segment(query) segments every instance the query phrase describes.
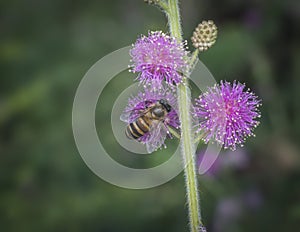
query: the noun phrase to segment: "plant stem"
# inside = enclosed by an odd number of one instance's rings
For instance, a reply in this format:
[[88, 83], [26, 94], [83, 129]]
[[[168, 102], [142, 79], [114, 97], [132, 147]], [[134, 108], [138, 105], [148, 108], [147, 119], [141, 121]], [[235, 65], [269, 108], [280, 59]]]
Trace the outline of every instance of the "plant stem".
[[[197, 175], [195, 161], [195, 148], [192, 131], [190, 110], [191, 110], [190, 90], [188, 86], [188, 81], [186, 77], [184, 77], [184, 82], [178, 86], [177, 90], [178, 96], [179, 115], [181, 126], [181, 144], [184, 167], [186, 187], [188, 208], [189, 212], [189, 219], [191, 232], [199, 232], [200, 226], [202, 226], [199, 204], [199, 198], [197, 182]], [[180, 41], [182, 41], [182, 32], [180, 18], [179, 8], [178, 4], [178, 0], [168, 0], [169, 6], [168, 17], [171, 35], [176, 38]]]
[[199, 51], [197, 48], [192, 54], [191, 58], [190, 59], [190, 68], [189, 72], [194, 68], [198, 61], [198, 57]]
[[191, 134], [190, 110], [191, 106], [190, 99], [190, 92], [187, 85], [182, 84], [178, 88], [179, 115], [181, 123], [181, 145], [184, 164], [185, 179], [186, 183], [187, 198], [189, 210], [189, 217], [191, 229], [192, 232], [198, 232], [201, 221], [200, 217], [199, 200], [197, 181], [195, 162], [195, 158], [194, 156], [195, 152], [195, 148], [193, 138]]
[[168, 126], [168, 129], [171, 134], [178, 139], [180, 139], [180, 134], [177, 132], [178, 131], [170, 126]]
[[166, 0], [162, 0], [158, 2], [157, 5], [163, 9], [161, 10], [164, 10], [167, 14], [169, 10], [168, 4], [164, 1]]
[[180, 16], [178, 4], [178, 0], [169, 0], [168, 4], [169, 6], [169, 10], [168, 19], [170, 30], [171, 35], [176, 38], [180, 41], [182, 41], [182, 33]]

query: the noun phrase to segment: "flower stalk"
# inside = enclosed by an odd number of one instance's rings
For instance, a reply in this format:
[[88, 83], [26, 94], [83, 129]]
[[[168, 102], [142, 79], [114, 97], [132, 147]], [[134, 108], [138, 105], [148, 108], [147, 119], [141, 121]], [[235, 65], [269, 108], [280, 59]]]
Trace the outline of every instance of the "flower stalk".
[[159, 0], [158, 7], [159, 5], [162, 9], [163, 10], [167, 13], [169, 11], [168, 4], [164, 1], [166, 0], [161, 0], [160, 2]]
[[[201, 94], [192, 108], [189, 81], [190, 76], [198, 61], [199, 52], [206, 51], [215, 44], [217, 36], [217, 28], [212, 20], [202, 21], [196, 28], [191, 39], [196, 50], [190, 55], [185, 47], [187, 43], [183, 41], [179, 5], [179, 0], [143, 0], [146, 2], [160, 7], [167, 16], [171, 36], [160, 31], [149, 32], [148, 36], [143, 36], [138, 39], [130, 51], [132, 59], [131, 71], [138, 74], [137, 78], [144, 86], [146, 92], [129, 101], [128, 107], [121, 116], [121, 120], [128, 123], [127, 132], [128, 136], [146, 145], [147, 151], [151, 153], [164, 145], [165, 138], [179, 137], [183, 161], [189, 218], [190, 232], [205, 232], [206, 230], [202, 223], [201, 218], [195, 155], [196, 151], [196, 144], [202, 139], [205, 143], [216, 141], [225, 148], [235, 149], [236, 145], [242, 145], [246, 137], [253, 136], [252, 130], [260, 123], [255, 119], [261, 117], [258, 109], [260, 102], [255, 95], [248, 90], [244, 91], [245, 85], [236, 82], [232, 84], [225, 82], [210, 88], [206, 93]], [[151, 118], [158, 120], [163, 123], [164, 127], [157, 127], [155, 131], [159, 136], [149, 131], [149, 125], [144, 119], [140, 118], [140, 114], [151, 107]], [[163, 91], [158, 97], [156, 90], [163, 90], [163, 83], [167, 84], [171, 92]], [[192, 114], [196, 124], [196, 136], [192, 128]], [[177, 96], [173, 95], [175, 87], [177, 91]], [[152, 89], [147, 90], [148, 86]]]
[[[181, 146], [184, 165], [185, 180], [186, 184], [187, 199], [189, 214], [189, 220], [191, 232], [198, 232], [202, 226], [199, 204], [199, 199], [196, 168], [195, 159], [195, 147], [193, 135], [192, 131], [191, 118], [191, 106], [190, 89], [189, 89], [187, 77], [183, 78], [183, 83], [179, 84], [177, 88], [178, 98], [179, 115], [181, 126]], [[169, 9], [167, 13], [170, 29], [171, 36], [175, 37], [180, 41], [182, 41], [182, 33], [178, 0], [168, 0]]]

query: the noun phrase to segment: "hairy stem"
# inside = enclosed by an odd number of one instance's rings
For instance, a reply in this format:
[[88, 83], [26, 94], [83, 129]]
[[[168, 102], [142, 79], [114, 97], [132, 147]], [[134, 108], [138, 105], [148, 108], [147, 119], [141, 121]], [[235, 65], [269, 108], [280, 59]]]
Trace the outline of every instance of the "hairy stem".
[[194, 153], [195, 155], [195, 148], [192, 134], [191, 133], [190, 110], [191, 106], [190, 99], [190, 92], [187, 86], [182, 84], [178, 88], [179, 115], [181, 123], [181, 142], [182, 152], [184, 164], [185, 180], [186, 184], [187, 198], [189, 210], [189, 217], [191, 229], [192, 232], [198, 232], [201, 222], [200, 217], [199, 200], [196, 171]]
[[[178, 86], [177, 91], [178, 95], [179, 115], [180, 120], [181, 124], [181, 144], [184, 166], [186, 189], [187, 195], [187, 199], [189, 214], [189, 220], [190, 224], [191, 232], [198, 232], [202, 225], [200, 213], [199, 202], [199, 198], [197, 182], [195, 159], [195, 145], [194, 145], [191, 122], [191, 117], [190, 112], [191, 108], [190, 91], [188, 85], [188, 81], [186, 77], [184, 77], [184, 82]], [[168, 3], [169, 6], [168, 17], [171, 35], [176, 38], [180, 41], [182, 41], [182, 33], [180, 17], [178, 2], [178, 0], [169, 0]]]
[[169, 9], [168, 4], [164, 1], [166, 0], [162, 0], [157, 3], [159, 7], [160, 6], [162, 9], [163, 10], [167, 13], [168, 13]]
[[181, 25], [180, 14], [178, 4], [178, 0], [169, 0], [168, 4], [169, 6], [168, 20], [169, 24], [170, 30], [171, 35], [176, 38], [180, 41], [182, 41], [182, 32]]

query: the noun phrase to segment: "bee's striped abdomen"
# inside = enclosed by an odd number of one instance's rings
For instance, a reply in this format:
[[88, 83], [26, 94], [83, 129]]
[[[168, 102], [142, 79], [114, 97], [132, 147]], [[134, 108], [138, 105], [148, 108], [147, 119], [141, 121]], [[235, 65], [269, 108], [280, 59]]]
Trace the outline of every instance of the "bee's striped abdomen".
[[139, 129], [135, 122], [132, 122], [134, 123], [130, 123], [127, 127], [126, 132], [127, 137], [134, 139], [137, 139], [141, 137], [141, 135], [142, 137], [144, 133]]
[[140, 137], [144, 135], [144, 131], [138, 126], [137, 122], [133, 122], [132, 124], [131, 122], [132, 130], [133, 132]]
[[149, 131], [149, 122], [145, 119], [143, 117], [139, 117], [135, 122], [129, 124], [127, 127], [125, 132], [127, 137], [131, 139], [137, 139], [141, 137], [146, 133]]
[[132, 133], [132, 131], [130, 127], [130, 126], [129, 124], [126, 128], [125, 133], [127, 137], [127, 138], [132, 139], [137, 139], [138, 137]]
[[141, 117], [137, 119], [136, 123], [137, 125], [140, 129], [141, 130], [145, 133], [146, 133], [148, 132], [150, 128], [149, 127], [149, 122], [144, 118], [146, 117]]

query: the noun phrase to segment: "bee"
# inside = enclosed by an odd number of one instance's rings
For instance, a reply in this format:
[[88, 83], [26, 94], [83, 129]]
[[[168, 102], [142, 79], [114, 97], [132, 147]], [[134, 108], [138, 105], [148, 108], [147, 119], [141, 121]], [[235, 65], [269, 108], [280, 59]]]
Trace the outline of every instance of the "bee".
[[125, 133], [128, 138], [133, 140], [142, 141], [141, 139], [143, 136], [147, 136], [146, 148], [149, 153], [151, 153], [159, 148], [163, 144], [168, 132], [167, 126], [165, 124], [165, 120], [168, 114], [172, 109], [172, 108], [165, 99], [161, 99], [153, 103], [145, 102], [146, 108], [138, 112], [138, 115], [133, 122], [127, 122], [131, 112], [126, 112], [121, 115], [121, 120], [129, 123], [128, 124], [125, 130]]

